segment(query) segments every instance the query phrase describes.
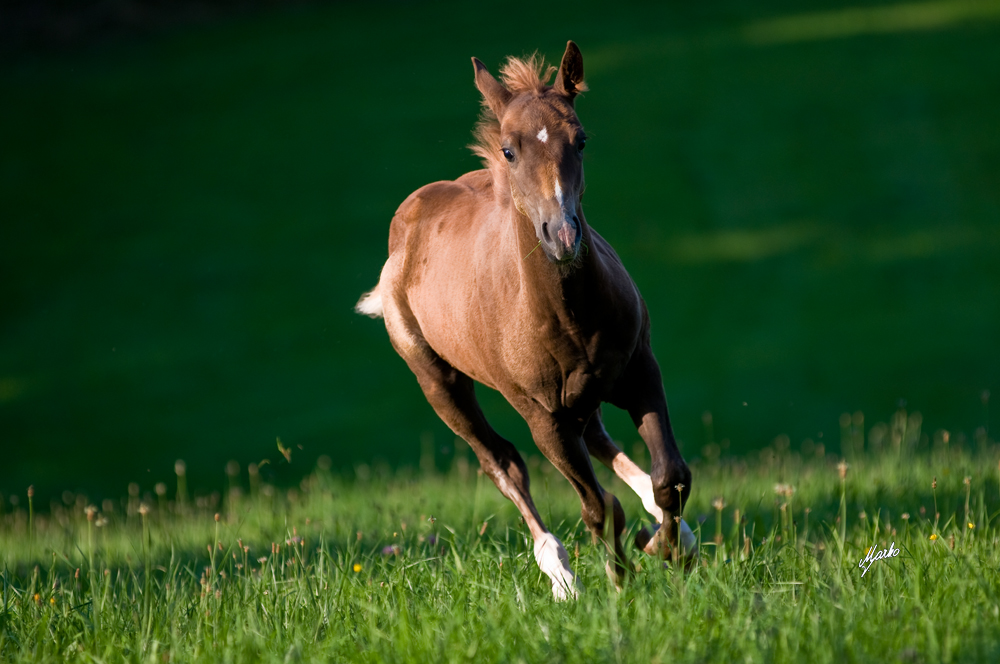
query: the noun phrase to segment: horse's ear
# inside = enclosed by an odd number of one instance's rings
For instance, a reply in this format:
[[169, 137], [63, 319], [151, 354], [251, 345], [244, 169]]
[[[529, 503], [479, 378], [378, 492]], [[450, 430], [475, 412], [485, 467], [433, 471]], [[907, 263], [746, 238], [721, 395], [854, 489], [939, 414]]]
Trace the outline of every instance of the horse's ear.
[[474, 66], [476, 86], [483, 96], [487, 105], [499, 119], [502, 115], [503, 111], [513, 95], [491, 75], [483, 63], [473, 56], [472, 61]]
[[583, 60], [581, 52], [573, 41], [568, 41], [553, 87], [556, 92], [567, 96], [571, 100], [579, 93], [587, 90], [584, 80]]

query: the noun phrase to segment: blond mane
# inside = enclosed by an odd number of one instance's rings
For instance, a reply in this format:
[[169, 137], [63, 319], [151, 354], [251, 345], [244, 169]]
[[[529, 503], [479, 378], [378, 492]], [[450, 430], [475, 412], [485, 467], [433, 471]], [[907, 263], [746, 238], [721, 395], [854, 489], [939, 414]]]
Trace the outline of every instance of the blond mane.
[[535, 92], [540, 94], [549, 89], [548, 81], [557, 70], [557, 67], [546, 64], [544, 57], [540, 56], [536, 52], [524, 59], [512, 57], [508, 57], [507, 62], [500, 68], [500, 80], [510, 91], [516, 94], [527, 92]]

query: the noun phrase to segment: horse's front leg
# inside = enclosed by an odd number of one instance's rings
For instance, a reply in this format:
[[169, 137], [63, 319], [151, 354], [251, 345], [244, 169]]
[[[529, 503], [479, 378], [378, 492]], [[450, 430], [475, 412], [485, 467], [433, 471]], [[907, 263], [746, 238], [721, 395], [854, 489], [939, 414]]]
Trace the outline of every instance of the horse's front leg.
[[[637, 494], [646, 510], [657, 522], [656, 532], [652, 536], [647, 529], [640, 530], [636, 537], [637, 547], [652, 555], [663, 556], [671, 549], [676, 547], [676, 540], [664, 541], [670, 531], [665, 530], [659, 535], [659, 529], [664, 520], [663, 511], [656, 503], [651, 477], [644, 471], [615, 444], [604, 428], [599, 409], [587, 425], [584, 436], [590, 454], [611, 470]], [[696, 539], [683, 518], [680, 522], [680, 531], [681, 545], [685, 554], [691, 554], [696, 546]]]
[[[660, 370], [647, 343], [642, 343], [635, 353], [620, 380], [611, 402], [629, 413], [650, 453], [651, 465], [649, 491], [653, 502], [661, 512], [660, 516], [646, 507], [655, 517], [659, 516], [661, 525], [652, 542], [637, 541], [640, 547], [651, 553], [665, 553], [668, 549], [676, 547], [679, 535], [684, 554], [693, 553], [695, 538], [681, 516], [691, 489], [691, 473], [679, 450], [670, 423]], [[630, 460], [626, 464], [619, 458], [619, 465], [633, 476], [625, 481], [639, 493], [645, 504], [650, 496], [643, 496], [645, 487], [641, 477], [637, 476]], [[611, 452], [606, 443], [600, 441], [601, 435], [607, 438], [602, 426], [589, 434], [595, 439], [590, 445], [595, 456], [601, 459], [600, 449], [606, 456]], [[612, 453], [612, 468], [616, 455]], [[612, 442], [610, 446], [620, 453]]]
[[[551, 463], [570, 481], [580, 498], [582, 520], [590, 531], [594, 542], [602, 541], [611, 553], [607, 571], [617, 587], [621, 587], [627, 572], [627, 557], [621, 543], [621, 535], [625, 527], [625, 517], [623, 509], [615, 496], [601, 487], [597, 479], [582, 435], [584, 424], [577, 421], [563, 420], [539, 407], [522, 413], [528, 423], [537, 446]], [[612, 533], [605, 532], [607, 516], [612, 516]]]

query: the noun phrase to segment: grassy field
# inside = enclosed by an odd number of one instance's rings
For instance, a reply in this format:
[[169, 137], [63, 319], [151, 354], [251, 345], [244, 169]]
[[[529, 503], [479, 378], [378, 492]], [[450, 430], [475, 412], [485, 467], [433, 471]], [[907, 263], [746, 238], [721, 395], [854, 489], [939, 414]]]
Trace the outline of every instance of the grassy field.
[[[326, 459], [294, 489], [283, 492], [234, 466], [227, 494], [188, 497], [183, 478], [145, 498], [134, 487], [126, 498], [94, 506], [70, 493], [45, 516], [21, 510], [1, 516], [0, 661], [93, 662], [245, 661], [480, 662], [995, 662], [1000, 656], [1000, 446], [985, 437], [962, 448], [942, 432], [930, 449], [918, 452], [904, 423], [850, 458], [846, 470], [816, 448], [793, 452], [781, 438], [751, 462], [731, 457], [698, 463], [687, 517], [701, 541], [701, 563], [684, 574], [636, 551], [631, 556], [632, 575], [618, 593], [604, 576], [604, 553], [589, 542], [570, 488], [546, 462], [533, 457], [533, 489], [540, 511], [567, 548], [586, 589], [577, 602], [554, 603], [515, 510], [460, 452], [448, 474], [359, 466], [350, 478], [331, 473]], [[642, 523], [638, 499], [601, 469], [602, 481], [624, 501], [631, 536]], [[858, 568], [868, 549], [892, 546], [900, 555]]]
[[[514, 29], [498, 22], [496, 5], [463, 2], [307, 3], [66, 51], [32, 53], [0, 63], [0, 492], [10, 495], [33, 483], [45, 503], [65, 489], [113, 498], [129, 480], [148, 486], [167, 480], [175, 457], [188, 459], [190, 485], [211, 488], [230, 458], [245, 464], [273, 455], [277, 435], [311, 463], [325, 453], [341, 468], [382, 457], [392, 465], [416, 463], [425, 434], [447, 445], [451, 438], [388, 343], [381, 324], [354, 315], [352, 305], [378, 279], [394, 208], [416, 187], [480, 167], [466, 147], [480, 106], [469, 58], [475, 54], [495, 72], [505, 56], [538, 51], [557, 59], [570, 38], [582, 48], [590, 91], [576, 103], [587, 134], [587, 221], [613, 244], [647, 300], [676, 432], [690, 457], [704, 446], [702, 414], [712, 411], [717, 439], [728, 439], [733, 453], [758, 449], [783, 432], [795, 441], [837, 438], [836, 418], [843, 410], [888, 413], [904, 397], [929, 423], [970, 433], [984, 421], [980, 393], [1000, 377], [1000, 123], [1000, 1], [724, 0], [711, 3], [599, 3], [537, 5]], [[530, 449], [526, 427], [497, 396], [483, 389], [484, 410], [503, 435]], [[630, 445], [637, 437], [627, 417], [608, 410], [610, 433]]]

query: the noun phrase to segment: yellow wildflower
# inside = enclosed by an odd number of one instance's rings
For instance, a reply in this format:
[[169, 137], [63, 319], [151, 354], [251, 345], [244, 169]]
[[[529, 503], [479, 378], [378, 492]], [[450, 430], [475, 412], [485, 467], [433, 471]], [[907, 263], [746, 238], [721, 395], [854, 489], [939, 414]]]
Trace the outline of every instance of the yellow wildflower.
[[973, 529], [975, 528], [975, 524], [971, 522], [968, 523], [968, 527], [969, 529]]
[[359, 563], [355, 563], [353, 567], [353, 571], [358, 574], [362, 569], [362, 565]]
[[938, 535], [936, 533], [932, 533], [929, 538], [932, 541], [938, 539]]

